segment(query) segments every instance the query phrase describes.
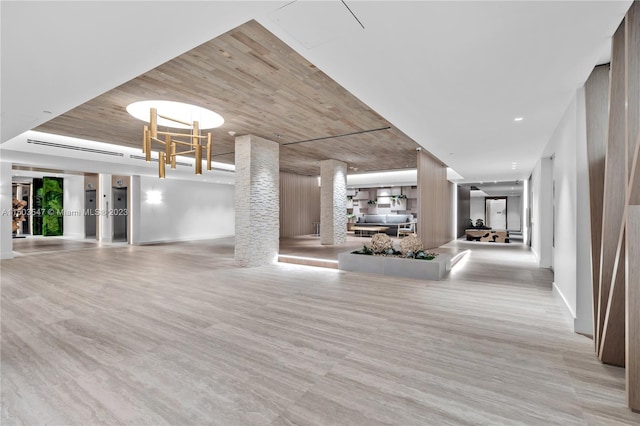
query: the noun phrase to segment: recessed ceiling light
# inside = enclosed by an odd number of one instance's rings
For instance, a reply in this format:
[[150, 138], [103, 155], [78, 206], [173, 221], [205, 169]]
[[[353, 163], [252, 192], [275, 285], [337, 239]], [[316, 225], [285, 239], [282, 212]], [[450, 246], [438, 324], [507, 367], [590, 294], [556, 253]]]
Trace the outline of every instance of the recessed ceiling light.
[[[162, 100], [152, 100], [148, 101], [141, 101], [130, 104], [126, 108], [127, 112], [134, 117], [145, 122], [149, 122], [151, 108], [156, 108], [158, 112], [158, 125], [173, 128], [186, 129], [190, 129], [193, 122], [198, 121], [200, 129], [209, 129], [221, 126], [224, 122], [223, 117], [213, 111], [193, 105], [178, 102]], [[167, 117], [191, 124], [187, 125], [160, 117], [161, 116]]]
[[523, 121], [523, 117], [518, 117], [514, 118], [515, 123], [516, 122], [520, 122]]

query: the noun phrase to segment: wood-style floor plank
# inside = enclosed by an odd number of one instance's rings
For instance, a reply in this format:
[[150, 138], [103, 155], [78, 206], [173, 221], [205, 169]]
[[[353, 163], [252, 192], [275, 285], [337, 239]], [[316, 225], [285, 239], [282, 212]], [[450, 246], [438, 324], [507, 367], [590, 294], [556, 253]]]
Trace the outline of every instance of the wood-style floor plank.
[[223, 240], [136, 247], [111, 247], [23, 256], [1, 263], [1, 424], [86, 424], [265, 425], [389, 424], [406, 425], [443, 424], [639, 424], [640, 416], [625, 408], [624, 370], [599, 363], [588, 338], [573, 333], [563, 305], [552, 296], [550, 271], [538, 269], [532, 255], [519, 244], [497, 246], [460, 242], [453, 248], [473, 250], [444, 280], [437, 282], [394, 278], [289, 264], [243, 269], [233, 265], [233, 240]]

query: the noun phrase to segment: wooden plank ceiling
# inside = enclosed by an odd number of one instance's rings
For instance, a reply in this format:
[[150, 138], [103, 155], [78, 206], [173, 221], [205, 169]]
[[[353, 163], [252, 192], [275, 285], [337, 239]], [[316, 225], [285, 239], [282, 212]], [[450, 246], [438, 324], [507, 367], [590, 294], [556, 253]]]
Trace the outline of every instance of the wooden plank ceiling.
[[142, 122], [131, 117], [125, 109], [128, 104], [142, 100], [168, 100], [189, 103], [210, 109], [224, 116], [224, 125], [212, 131], [214, 140], [214, 161], [234, 163], [234, 138], [227, 133], [233, 130], [237, 135], [252, 134], [281, 143], [280, 170], [305, 175], [319, 175], [319, 160], [332, 159], [347, 162], [352, 172], [415, 168], [417, 143], [404, 134], [255, 21], [250, 21], [171, 60], [146, 73], [39, 126], [34, 130], [128, 146], [141, 147]]

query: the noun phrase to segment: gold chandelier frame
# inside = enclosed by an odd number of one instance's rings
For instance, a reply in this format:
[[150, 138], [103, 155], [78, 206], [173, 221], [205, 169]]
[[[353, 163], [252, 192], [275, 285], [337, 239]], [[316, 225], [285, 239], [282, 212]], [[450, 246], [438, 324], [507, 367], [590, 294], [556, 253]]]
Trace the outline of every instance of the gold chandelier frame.
[[[195, 175], [202, 175], [202, 160], [203, 148], [206, 149], [206, 165], [208, 171], [212, 170], [211, 160], [212, 156], [212, 135], [210, 132], [205, 135], [201, 135], [198, 120], [191, 123], [158, 114], [157, 108], [151, 108], [149, 124], [144, 126], [143, 145], [142, 149], [146, 157], [146, 162], [151, 162], [151, 147], [153, 142], [163, 145], [166, 149], [159, 151], [158, 159], [159, 167], [159, 178], [164, 179], [165, 173], [166, 165], [170, 165], [171, 169], [176, 169], [176, 157], [180, 155], [195, 154]], [[189, 126], [188, 133], [162, 131], [158, 130], [158, 118], [160, 118], [184, 125]], [[187, 147], [186, 151], [178, 151], [178, 145]], [[202, 139], [206, 139], [206, 148], [201, 143]], [[164, 140], [160, 139], [159, 136], [165, 136]], [[177, 138], [186, 138], [186, 140], [182, 139], [174, 139]]]

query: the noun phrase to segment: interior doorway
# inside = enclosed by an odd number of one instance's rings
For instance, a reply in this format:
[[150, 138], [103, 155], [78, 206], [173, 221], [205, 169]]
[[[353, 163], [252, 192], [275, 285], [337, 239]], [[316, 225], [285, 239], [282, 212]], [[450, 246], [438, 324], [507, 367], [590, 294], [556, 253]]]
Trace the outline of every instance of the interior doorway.
[[128, 217], [128, 205], [127, 201], [128, 193], [127, 187], [112, 187], [113, 213], [113, 241], [122, 241], [126, 242], [128, 238], [128, 231], [127, 227]]
[[485, 224], [495, 230], [506, 230], [508, 225], [507, 220], [507, 198], [504, 197], [485, 198], [485, 205], [487, 224]]
[[89, 189], [85, 191], [85, 238], [96, 238], [97, 223], [96, 214], [95, 214], [97, 207], [96, 189]]

